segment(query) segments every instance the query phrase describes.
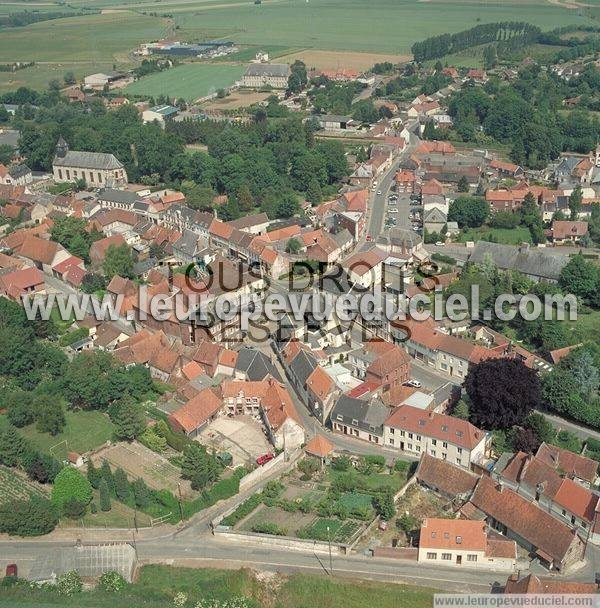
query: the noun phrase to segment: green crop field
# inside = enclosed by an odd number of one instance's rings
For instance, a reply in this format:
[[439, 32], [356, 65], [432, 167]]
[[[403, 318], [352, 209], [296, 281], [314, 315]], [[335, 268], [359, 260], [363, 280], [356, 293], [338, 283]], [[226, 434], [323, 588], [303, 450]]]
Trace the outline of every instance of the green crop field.
[[[50, 453], [61, 459], [67, 450], [82, 453], [89, 451], [101, 445], [112, 438], [112, 424], [106, 415], [97, 411], [67, 411], [65, 416], [67, 423], [63, 432], [55, 436], [38, 432], [34, 424], [19, 430], [36, 448], [43, 452]], [[66, 439], [66, 449], [64, 443]]]
[[48, 493], [44, 487], [36, 483], [29, 480], [22, 472], [0, 465], [0, 504], [12, 499], [22, 499], [34, 496], [47, 496]]
[[227, 7], [191, 12], [188, 4], [175, 0], [161, 4], [161, 8], [173, 14], [177, 24], [191, 36], [208, 38], [225, 37], [244, 44], [284, 45], [318, 49], [407, 54], [413, 42], [436, 34], [459, 31], [483, 22], [510, 20], [527, 21], [546, 29], [573, 23], [587, 23], [589, 19], [578, 11], [551, 4], [545, 0], [480, 2], [464, 0], [433, 0], [426, 2], [411, 0], [313, 0], [304, 3], [297, 0], [265, 1], [262, 5], [246, 4], [231, 9]]
[[184, 65], [159, 73], [150, 75], [139, 80], [126, 87], [125, 92], [130, 94], [154, 96], [165, 95], [172, 97], [181, 97], [187, 100], [193, 100], [215, 92], [220, 88], [228, 87], [241, 77], [245, 69], [243, 65], [214, 65], [194, 63]]

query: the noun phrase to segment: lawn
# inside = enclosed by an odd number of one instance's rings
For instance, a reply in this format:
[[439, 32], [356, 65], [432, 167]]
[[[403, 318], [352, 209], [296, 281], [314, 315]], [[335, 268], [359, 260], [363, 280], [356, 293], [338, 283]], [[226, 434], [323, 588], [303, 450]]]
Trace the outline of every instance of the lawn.
[[527, 227], [521, 226], [511, 229], [506, 229], [492, 228], [485, 226], [479, 228], [463, 230], [458, 237], [458, 242], [486, 240], [492, 240], [498, 243], [512, 245], [517, 245], [523, 242], [531, 243], [531, 234]]
[[215, 65], [195, 63], [191, 63], [145, 77], [126, 87], [125, 92], [134, 95], [157, 96], [162, 95], [193, 100], [216, 92], [218, 89], [228, 87], [241, 78], [245, 70], [243, 65]]
[[[122, 528], [133, 528], [137, 520], [137, 527], [146, 527], [150, 525], [150, 516], [140, 511], [134, 516], [134, 510], [128, 506], [117, 500], [111, 500], [111, 510], [107, 512], [103, 512], [98, 508], [97, 514], [92, 514], [88, 507], [88, 511], [82, 519], [83, 525], [87, 527]], [[77, 525], [81, 521], [74, 522], [64, 518], [61, 525], [67, 527]], [[93, 501], [99, 508], [99, 492], [94, 489]]]
[[[254, 599], [260, 608], [302, 608], [317, 606], [324, 608], [364, 608], [372, 603], [366, 598], [377, 598], [377, 608], [429, 608], [432, 603], [434, 590], [405, 585], [346, 579], [339, 580], [321, 575], [277, 575], [277, 585], [270, 581], [259, 581], [250, 570], [227, 570], [174, 568], [166, 566], [149, 565], [142, 568], [137, 582], [118, 594], [118, 605], [130, 608], [162, 608], [173, 605], [173, 598], [178, 591], [186, 593], [191, 606], [203, 598], [224, 600], [243, 596]], [[61, 596], [51, 591], [21, 587], [0, 589], [0, 608], [52, 607], [77, 608], [114, 608], [116, 599], [114, 594], [92, 591], [72, 596]]]
[[20, 429], [21, 433], [36, 447], [44, 453], [50, 453], [59, 458], [63, 458], [69, 450], [79, 453], [85, 453], [99, 446], [113, 437], [113, 427], [107, 415], [97, 411], [66, 411], [66, 418], [67, 423], [63, 432], [55, 436], [37, 431], [35, 424]]

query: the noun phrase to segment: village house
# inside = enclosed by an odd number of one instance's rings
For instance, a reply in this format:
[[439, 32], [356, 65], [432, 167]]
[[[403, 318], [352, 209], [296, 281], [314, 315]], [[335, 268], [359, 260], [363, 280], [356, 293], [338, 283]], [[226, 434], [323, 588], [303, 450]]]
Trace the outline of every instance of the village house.
[[573, 221], [553, 220], [548, 236], [549, 240], [555, 244], [578, 243], [584, 236], [588, 234], [588, 222], [582, 221]]
[[470, 497], [478, 481], [479, 477], [463, 467], [430, 455], [429, 453], [423, 451], [415, 475], [419, 484], [430, 489], [444, 498], [452, 500], [455, 505], [462, 506]]
[[331, 410], [330, 419], [333, 432], [357, 438], [374, 444], [383, 445], [384, 431], [383, 425], [392, 410], [376, 397], [366, 400], [356, 398], [345, 395], [341, 395]]
[[516, 567], [517, 549], [515, 541], [504, 538], [500, 535], [489, 531], [485, 522], [459, 519], [449, 519], [425, 518], [420, 529], [418, 555], [418, 561], [428, 565], [453, 566], [466, 568], [502, 570], [513, 571]]
[[205, 426], [217, 417], [223, 405], [222, 398], [218, 389], [210, 388], [205, 388], [179, 408], [171, 413], [168, 417], [169, 425], [177, 432], [181, 432], [191, 438], [197, 437]]
[[12, 165], [7, 167], [0, 162], [0, 184], [4, 185], [21, 186], [25, 186], [33, 182], [33, 176], [30, 168], [23, 164]]
[[598, 590], [598, 584], [572, 581], [566, 581], [562, 579], [540, 577], [534, 574], [530, 574], [520, 579], [517, 573], [509, 575], [503, 593], [508, 594], [591, 594], [597, 594]]
[[96, 268], [101, 268], [106, 256], [109, 247], [119, 247], [127, 244], [122, 235], [117, 234], [96, 241], [91, 245], [89, 254], [91, 265]]
[[564, 572], [575, 566], [583, 560], [585, 544], [576, 532], [538, 506], [507, 487], [500, 488], [489, 478], [484, 476], [480, 478], [470, 501], [462, 509], [463, 514], [470, 516], [478, 511], [485, 515], [488, 525], [507, 537], [514, 540], [532, 555], [536, 557], [550, 569], [554, 569]]
[[467, 421], [443, 414], [438, 414], [431, 411], [424, 411], [408, 405], [404, 405], [394, 410], [384, 423], [384, 445], [414, 454], [418, 456], [425, 452], [433, 457], [448, 461], [461, 467], [470, 468], [472, 463], [480, 462], [486, 457], [490, 443], [490, 436]]
[[0, 295], [4, 296], [12, 300], [20, 303], [23, 297], [36, 293], [45, 291], [45, 280], [43, 275], [38, 268], [32, 267], [28, 268], [5, 268], [0, 271]]

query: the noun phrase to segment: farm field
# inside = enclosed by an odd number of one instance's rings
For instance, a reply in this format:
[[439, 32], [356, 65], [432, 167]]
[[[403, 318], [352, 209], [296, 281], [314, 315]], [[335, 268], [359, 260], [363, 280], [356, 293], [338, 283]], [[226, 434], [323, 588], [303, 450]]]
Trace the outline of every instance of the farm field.
[[59, 459], [65, 458], [68, 451], [72, 451], [82, 454], [94, 449], [112, 438], [113, 427], [107, 415], [97, 411], [67, 411], [65, 415], [66, 419], [66, 426], [63, 432], [55, 436], [45, 433], [38, 432], [35, 423], [19, 430], [23, 436], [42, 452], [50, 454]]
[[203, 104], [202, 108], [213, 110], [225, 110], [246, 107], [265, 100], [273, 94], [270, 92], [259, 92], [244, 90], [235, 90], [229, 95], [222, 99], [215, 98]]
[[508, 20], [529, 21], [546, 30], [570, 23], [585, 23], [590, 21], [577, 11], [538, 0], [523, 2], [508, 0], [486, 3], [464, 0], [433, 0], [425, 3], [412, 0], [376, 0], [366, 3], [361, 0], [312, 0], [308, 3], [283, 0], [279, 2], [264, 2], [260, 7], [252, 4], [236, 6], [235, 10], [225, 7], [185, 14], [185, 5], [180, 2], [171, 1], [169, 9], [181, 31], [195, 37], [215, 38], [226, 37], [242, 44], [286, 45], [325, 50], [346, 50], [378, 53], [407, 54], [414, 42], [436, 34], [459, 31], [473, 26], [480, 22], [490, 22]]
[[12, 499], [23, 498], [27, 498], [33, 496], [40, 496], [47, 497], [49, 494], [48, 490], [42, 485], [28, 479], [26, 475], [20, 471], [0, 465], [0, 504]]
[[[187, 594], [191, 605], [205, 598], [224, 600], [243, 596], [253, 599], [258, 607], [302, 608], [309, 606], [321, 606], [325, 608], [362, 608], [366, 597], [377, 597], [377, 608], [425, 608], [432, 605], [433, 589], [396, 584], [340, 579], [319, 575], [277, 575], [279, 585], [273, 585], [271, 581], [260, 580], [249, 570], [229, 570], [178, 568], [152, 565], [141, 567], [138, 579], [119, 593], [119, 604], [131, 608], [162, 608], [173, 605], [173, 598], [176, 592], [182, 591]], [[0, 592], [0, 608], [27, 608], [35, 606], [70, 608], [115, 608], [115, 595], [95, 590], [72, 596], [62, 596], [51, 591], [20, 586], [3, 588]]]
[[302, 50], [298, 52], [293, 53], [282, 56], [280, 60], [290, 64], [297, 60], [303, 61], [306, 65], [308, 69], [314, 68], [322, 70], [341, 70], [345, 69], [361, 71], [371, 68], [375, 63], [386, 62], [398, 63], [408, 61], [411, 57], [407, 55], [373, 53], [344, 51]]
[[135, 95], [159, 96], [164, 95], [192, 100], [211, 94], [221, 88], [228, 87], [241, 77], [245, 69], [244, 65], [215, 65], [195, 63], [191, 63], [145, 77], [127, 86], [123, 92]]

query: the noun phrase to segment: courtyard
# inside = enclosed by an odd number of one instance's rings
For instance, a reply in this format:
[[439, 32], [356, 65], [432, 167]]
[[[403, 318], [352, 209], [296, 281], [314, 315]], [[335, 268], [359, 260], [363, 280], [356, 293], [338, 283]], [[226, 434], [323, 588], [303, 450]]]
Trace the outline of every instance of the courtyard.
[[232, 467], [255, 464], [257, 457], [273, 450], [264, 432], [262, 423], [250, 416], [243, 415], [232, 417], [220, 416], [204, 428], [197, 440], [209, 449], [213, 449], [219, 452], [229, 452], [233, 457]]

